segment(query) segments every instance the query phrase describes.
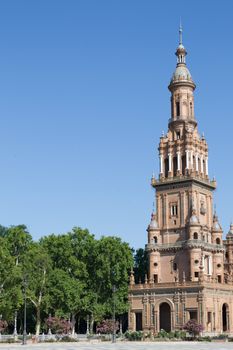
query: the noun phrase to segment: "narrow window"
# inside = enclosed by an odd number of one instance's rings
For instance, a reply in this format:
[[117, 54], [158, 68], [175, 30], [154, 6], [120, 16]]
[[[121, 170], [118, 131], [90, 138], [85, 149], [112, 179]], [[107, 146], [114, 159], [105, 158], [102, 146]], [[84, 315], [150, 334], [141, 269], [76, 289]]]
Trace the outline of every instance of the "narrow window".
[[157, 236], [152, 237], [154, 238], [154, 243], [157, 244]]
[[196, 232], [194, 232], [193, 239], [198, 239], [198, 233]]
[[186, 156], [182, 156], [182, 174], [185, 175], [186, 161]]
[[180, 103], [178, 102], [176, 102], [176, 115], [179, 116], [180, 116]]
[[156, 274], [154, 274], [154, 283], [158, 283], [158, 275]]
[[207, 315], [207, 323], [211, 323], [211, 312], [208, 312]]
[[177, 140], [181, 139], [180, 138], [180, 131], [178, 131], [177, 134]]
[[168, 175], [169, 165], [169, 161], [167, 157], [165, 160], [165, 176], [167, 179]]
[[221, 276], [219, 275], [217, 276], [218, 282], [219, 283], [221, 283]]
[[192, 103], [191, 101], [190, 104], [190, 115], [193, 116]]
[[177, 271], [177, 263], [174, 262], [173, 265], [173, 270], [176, 271]]
[[220, 238], [216, 238], [216, 244], [219, 245], [220, 245], [221, 241], [220, 243]]
[[199, 272], [195, 272], [194, 274], [195, 278], [198, 278], [199, 276]]
[[177, 204], [172, 204], [171, 207], [171, 216], [177, 216], [178, 214], [178, 209]]

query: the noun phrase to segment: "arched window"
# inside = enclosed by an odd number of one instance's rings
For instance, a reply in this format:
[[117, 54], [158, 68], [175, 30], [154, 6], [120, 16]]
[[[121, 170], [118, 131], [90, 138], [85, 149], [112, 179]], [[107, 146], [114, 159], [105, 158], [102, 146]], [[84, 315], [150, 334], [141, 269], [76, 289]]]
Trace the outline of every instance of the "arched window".
[[157, 236], [152, 237], [154, 238], [154, 243], [157, 244], [158, 238], [157, 240]]
[[220, 238], [216, 238], [216, 244], [220, 245], [219, 244], [221, 243]]
[[198, 233], [196, 232], [194, 232], [193, 237], [193, 239], [198, 239]]
[[176, 271], [177, 271], [177, 263], [175, 261], [173, 264], [173, 270]]

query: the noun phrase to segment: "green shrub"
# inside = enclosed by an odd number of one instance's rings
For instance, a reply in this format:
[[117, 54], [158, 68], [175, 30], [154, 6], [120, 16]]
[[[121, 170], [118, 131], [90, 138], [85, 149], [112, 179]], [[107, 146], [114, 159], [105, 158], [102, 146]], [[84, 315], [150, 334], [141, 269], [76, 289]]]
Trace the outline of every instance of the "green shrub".
[[78, 339], [70, 337], [71, 336], [66, 335], [66, 336], [61, 337], [59, 341], [62, 342], [78, 342]]
[[228, 336], [227, 334], [220, 334], [211, 338], [214, 339], [219, 340], [223, 340], [229, 337]]
[[50, 339], [46, 339], [42, 342], [48, 343], [52, 343], [56, 342], [56, 339], [52, 338], [48, 338]]
[[212, 341], [211, 337], [207, 336], [203, 336], [205, 337], [198, 337], [197, 340], [198, 341], [211, 342]]
[[163, 329], [161, 329], [158, 334], [158, 337], [161, 338], [169, 338], [169, 333]]
[[130, 341], [141, 341], [143, 337], [143, 332], [139, 331], [127, 331], [125, 334], [126, 339], [128, 339]]
[[21, 343], [21, 341], [19, 340], [17, 340], [13, 338], [7, 338], [3, 340], [0, 340], [0, 343], [6, 343], [10, 344], [17, 343]]

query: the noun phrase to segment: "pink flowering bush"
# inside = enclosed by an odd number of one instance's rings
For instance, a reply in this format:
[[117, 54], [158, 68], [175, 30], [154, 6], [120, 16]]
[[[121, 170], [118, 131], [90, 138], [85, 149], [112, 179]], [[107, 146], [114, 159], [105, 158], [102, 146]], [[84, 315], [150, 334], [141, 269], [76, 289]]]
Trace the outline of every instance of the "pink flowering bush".
[[183, 327], [184, 331], [185, 330], [195, 337], [201, 333], [204, 329], [202, 325], [198, 323], [195, 319], [190, 319]]
[[[100, 323], [97, 325], [96, 330], [97, 333], [105, 334], [109, 334], [113, 333], [114, 329], [114, 324], [113, 320], [107, 319], [105, 320], [104, 320]], [[117, 320], [115, 323], [115, 327], [116, 333], [119, 329], [119, 323]]]
[[4, 331], [8, 326], [7, 322], [3, 320], [0, 320], [0, 333], [4, 332]]
[[50, 330], [54, 333], [59, 334], [68, 334], [71, 330], [72, 326], [70, 321], [62, 318], [57, 317], [53, 317], [49, 316], [45, 321], [45, 323]]

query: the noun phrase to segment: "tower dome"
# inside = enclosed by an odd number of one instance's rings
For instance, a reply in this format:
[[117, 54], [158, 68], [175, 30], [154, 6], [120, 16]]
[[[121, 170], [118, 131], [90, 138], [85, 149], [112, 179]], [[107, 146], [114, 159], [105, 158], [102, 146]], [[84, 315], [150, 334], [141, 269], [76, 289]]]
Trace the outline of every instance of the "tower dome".
[[198, 225], [199, 223], [198, 217], [197, 217], [195, 208], [192, 208], [192, 214], [189, 221], [190, 225]]
[[175, 55], [176, 53], [177, 59], [177, 65], [175, 71], [172, 76], [169, 86], [169, 89], [172, 90], [175, 84], [176, 85], [181, 83], [183, 84], [185, 83], [189, 85], [195, 89], [195, 84], [192, 79], [192, 77], [186, 65], [186, 58], [187, 52], [182, 42], [182, 28], [180, 25], [179, 32], [179, 47], [178, 45]]
[[228, 237], [231, 236], [233, 237], [233, 223], [230, 224], [230, 229], [227, 235]]
[[215, 211], [213, 218], [213, 230], [216, 231], [221, 231], [222, 229], [220, 224], [218, 220], [218, 217]]
[[153, 212], [151, 216], [151, 221], [149, 225], [149, 229], [158, 229], [158, 223], [156, 219], [156, 214]]

